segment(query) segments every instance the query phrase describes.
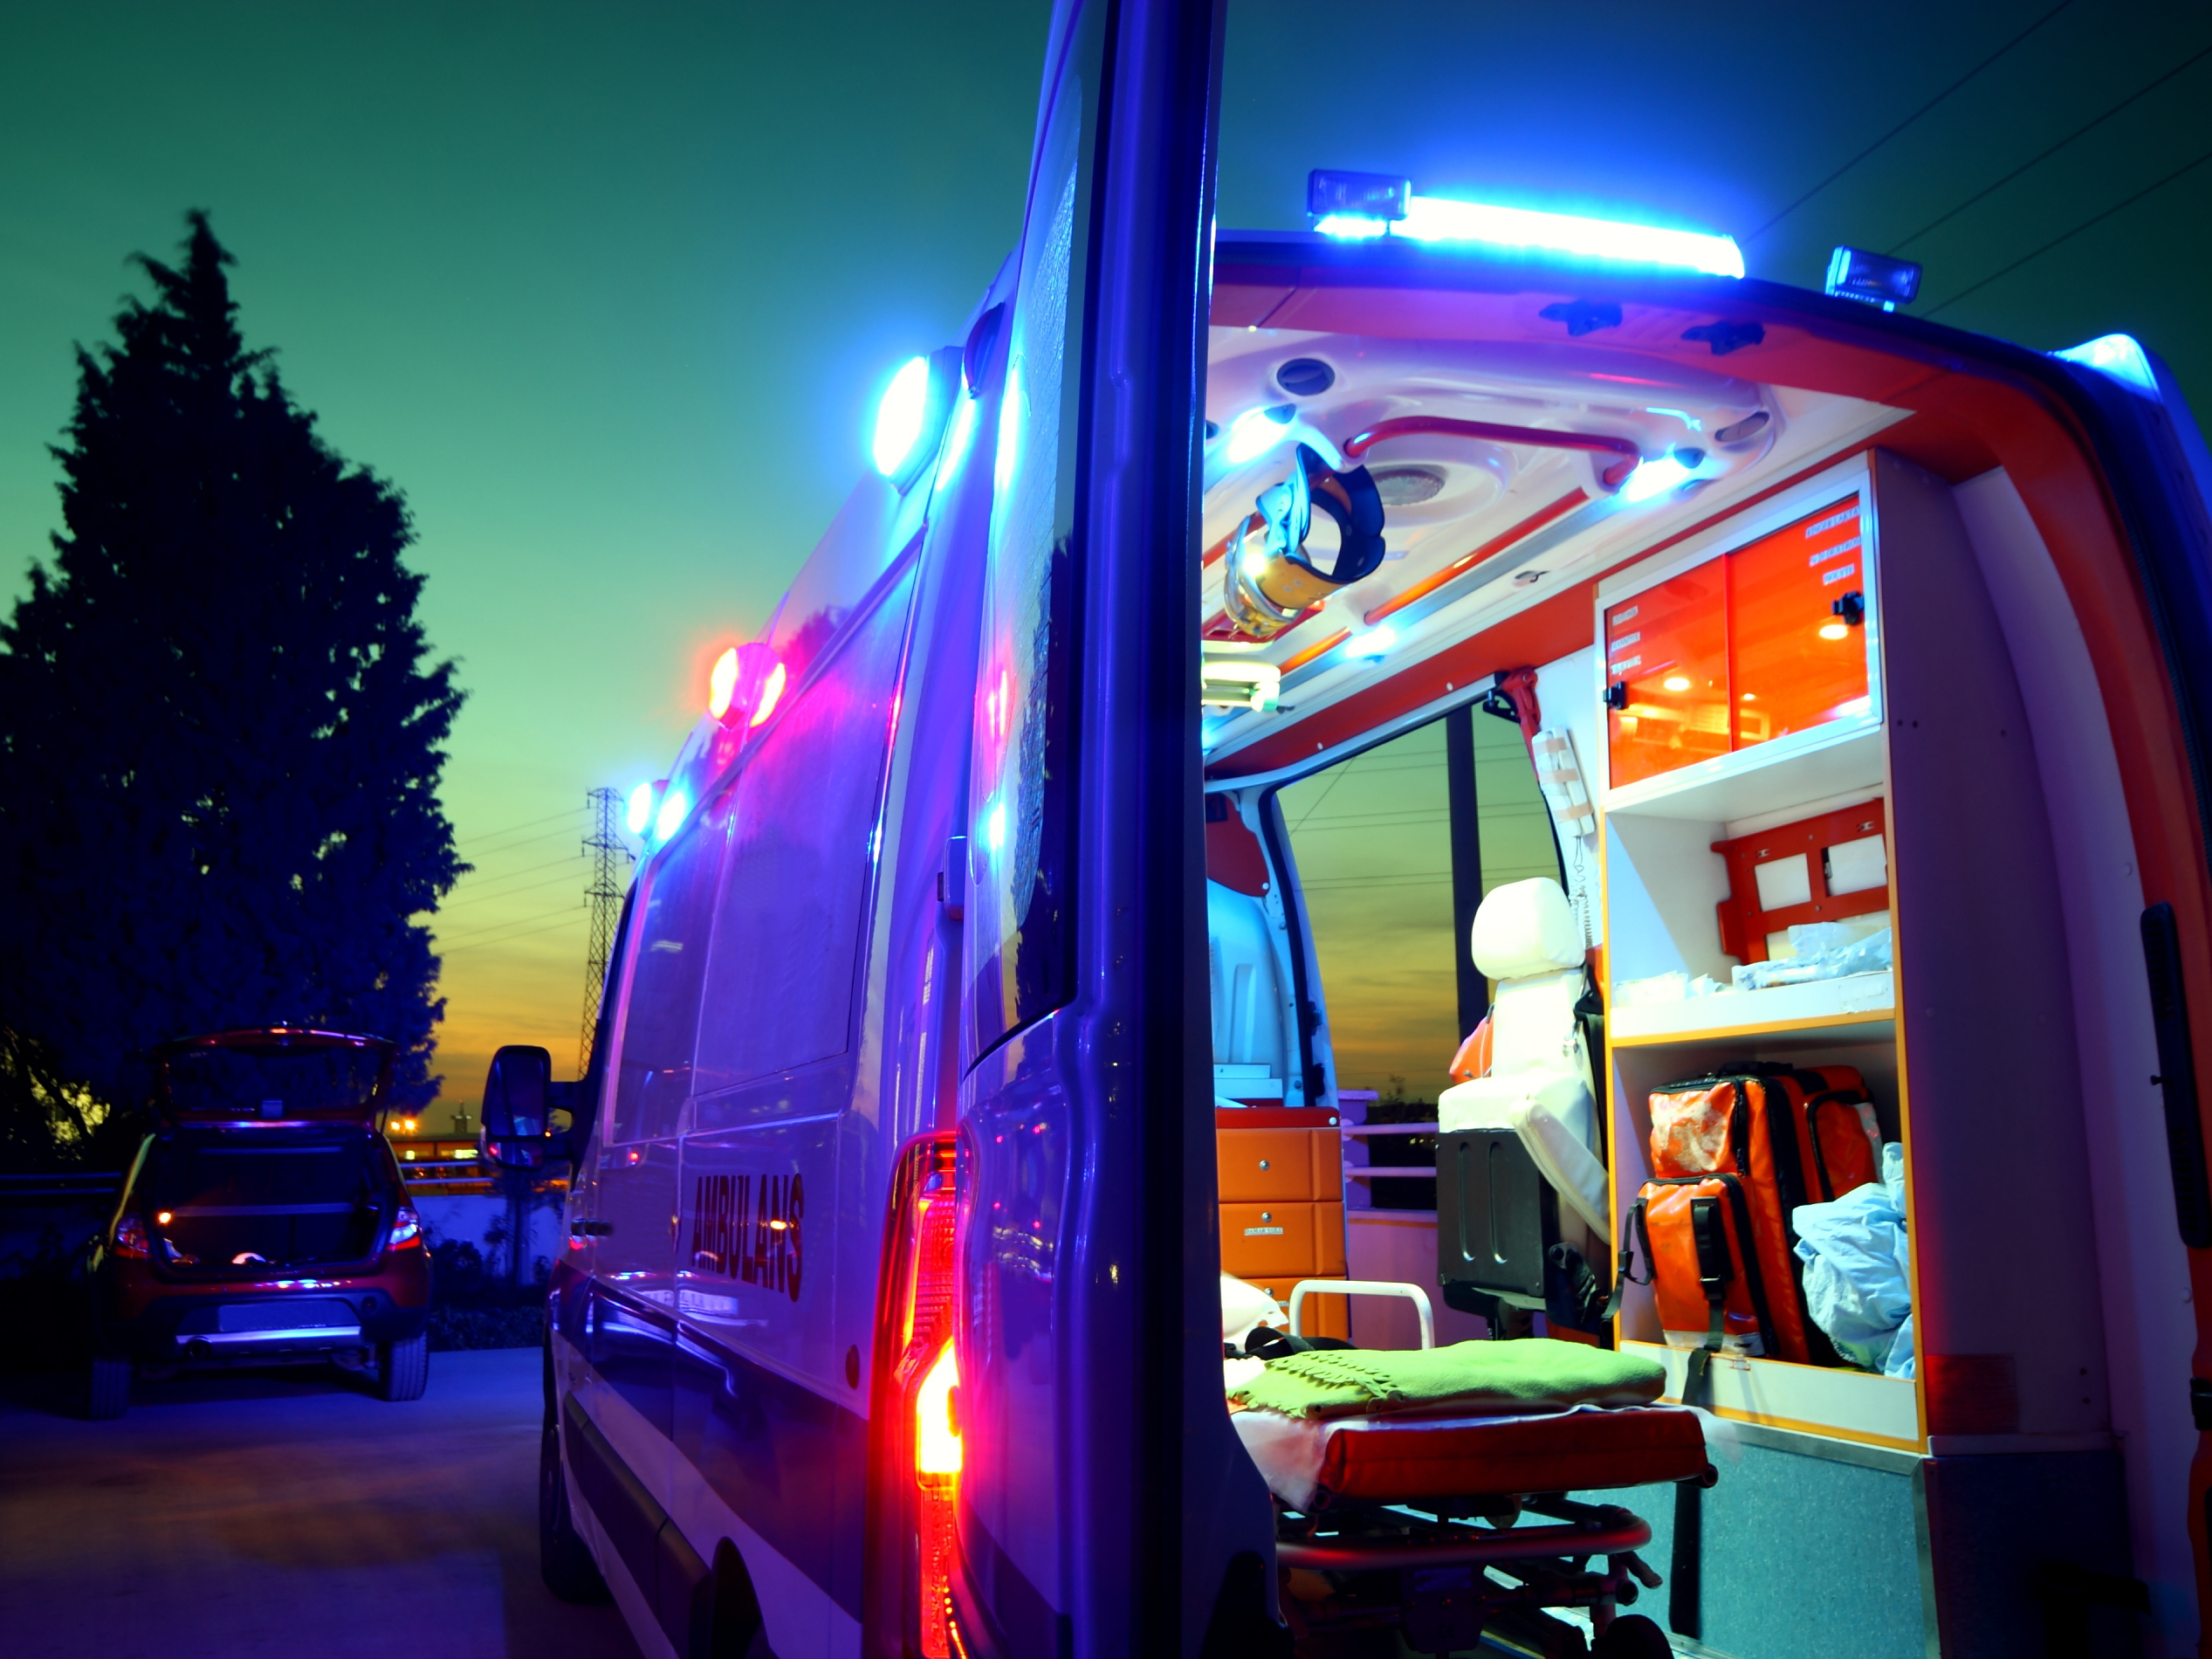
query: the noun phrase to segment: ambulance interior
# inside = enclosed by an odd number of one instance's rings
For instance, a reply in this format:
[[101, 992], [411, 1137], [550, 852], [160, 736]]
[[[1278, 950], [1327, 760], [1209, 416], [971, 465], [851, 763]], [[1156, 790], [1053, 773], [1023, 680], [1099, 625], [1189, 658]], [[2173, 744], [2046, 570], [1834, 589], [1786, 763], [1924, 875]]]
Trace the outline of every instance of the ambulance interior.
[[[2072, 1033], [2087, 981], [2140, 972], [2139, 895], [2100, 889], [2085, 864], [2126, 846], [2126, 814], [2094, 676], [2036, 526], [2002, 469], [1946, 479], [1884, 444], [1909, 410], [1748, 378], [1719, 338], [1708, 361], [1643, 353], [1634, 313], [1594, 348], [1560, 305], [1518, 320], [1520, 338], [1467, 341], [1226, 324], [1218, 294], [1207, 388], [1201, 634], [1214, 1083], [1224, 1270], [1287, 1308], [1298, 1281], [1403, 1281], [1425, 1287], [1435, 1345], [1488, 1334], [1548, 1334], [1657, 1359], [1721, 1418], [1919, 1455], [1954, 1436], [2096, 1435], [2115, 1421], [2106, 1353], [2137, 1338], [2085, 1212], [2133, 1201], [2092, 1116], [2133, 1061], [2084, 1084], [2104, 1050]], [[1759, 1254], [1748, 1243], [1721, 1290], [1641, 1236], [1684, 1174], [1669, 1157], [1724, 1124], [1680, 1118], [1670, 1084], [1762, 1070], [1836, 1096], [1788, 1198], [1826, 1211], [1788, 1218], [1790, 1266], [1767, 1260], [1763, 1296], [1802, 1309], [1797, 1328], [1745, 1295]], [[1384, 1350], [1424, 1344], [1412, 1300], [1307, 1293], [1302, 1331]], [[1975, 982], [1943, 1009], [1989, 1021], [1980, 1037], [1921, 1035], [1904, 1065], [1899, 983]], [[1960, 1080], [1993, 1075], [1986, 1043], [2002, 1033], [2044, 1044], [2056, 1077], [2005, 1106]], [[1945, 1351], [1981, 1356], [1928, 1380], [1914, 1345], [1924, 1297], [1940, 1306]], [[1508, 1139], [1542, 1215], [1484, 1187]], [[1895, 1246], [1881, 1263], [1823, 1244], [1845, 1222]], [[2005, 1263], [2040, 1193], [2035, 1274]], [[2039, 1152], [1976, 1155], [2003, 1119]], [[2067, 1162], [2097, 1185], [2094, 1206], [2057, 1200]], [[1564, 1286], [1541, 1263], [1563, 1243], [1588, 1277]], [[1498, 1243], [1515, 1226], [1534, 1229], [1538, 1261]], [[1940, 706], [1956, 729], [1922, 741], [1919, 719]], [[1615, 1285], [1624, 1237], [1636, 1243], [1628, 1283]], [[2063, 789], [2077, 834], [2050, 828]]]

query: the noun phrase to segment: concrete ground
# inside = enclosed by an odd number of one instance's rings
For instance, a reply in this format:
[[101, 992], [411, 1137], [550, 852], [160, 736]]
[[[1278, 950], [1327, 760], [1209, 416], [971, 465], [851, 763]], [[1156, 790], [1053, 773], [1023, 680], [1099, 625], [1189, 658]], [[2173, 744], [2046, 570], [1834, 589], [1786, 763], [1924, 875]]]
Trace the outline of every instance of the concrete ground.
[[434, 1353], [425, 1398], [403, 1405], [377, 1401], [360, 1381], [319, 1370], [242, 1373], [137, 1384], [127, 1416], [107, 1423], [75, 1419], [59, 1382], [13, 1381], [0, 1398], [0, 1645], [10, 1659], [144, 1659], [309, 1653], [337, 1659], [635, 1659], [637, 1650], [612, 1606], [570, 1607], [552, 1598], [537, 1574], [536, 1474], [542, 1406], [537, 1349]]

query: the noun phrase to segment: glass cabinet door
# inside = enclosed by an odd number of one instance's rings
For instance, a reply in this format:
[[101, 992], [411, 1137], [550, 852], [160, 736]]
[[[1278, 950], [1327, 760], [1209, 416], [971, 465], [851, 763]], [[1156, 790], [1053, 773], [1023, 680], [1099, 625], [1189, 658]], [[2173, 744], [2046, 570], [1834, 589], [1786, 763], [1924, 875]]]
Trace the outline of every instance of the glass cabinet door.
[[1729, 678], [1735, 712], [1733, 747], [1739, 749], [1866, 711], [1870, 667], [1865, 618], [1872, 589], [1864, 554], [1859, 496], [1856, 492], [1738, 549], [1728, 557], [1729, 595]]
[[1615, 788], [1697, 763], [1729, 751], [1728, 623], [1725, 589], [1727, 560], [1714, 558], [1606, 609], [1604, 630], [1609, 712], [1610, 782]]

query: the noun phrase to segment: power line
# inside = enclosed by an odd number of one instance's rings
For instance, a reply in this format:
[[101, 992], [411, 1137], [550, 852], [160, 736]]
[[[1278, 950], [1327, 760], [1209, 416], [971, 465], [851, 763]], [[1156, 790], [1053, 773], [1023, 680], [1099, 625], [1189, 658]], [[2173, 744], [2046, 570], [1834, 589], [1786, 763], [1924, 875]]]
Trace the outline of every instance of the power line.
[[1754, 242], [1996, 63], [2073, 3], [2075, 0], [2063, 0], [2015, 37], [1809, 189], [1744, 239]]
[[510, 943], [521, 939], [572, 926], [572, 921], [564, 920], [551, 923], [501, 939], [482, 940], [456, 947], [440, 948], [441, 958], [473, 950]]
[[1954, 294], [1922, 315], [1932, 317], [2078, 236], [2211, 161], [2212, 150], [2209, 150], [2160, 179], [2107, 208], [2037, 248]]
[[472, 844], [482, 840], [496, 839], [519, 830], [553, 822], [558, 819], [569, 819], [578, 816], [577, 809], [573, 808], [562, 811], [505, 827], [498, 830], [480, 831], [458, 838], [460, 844]]
[[576, 1076], [587, 1076], [598, 1027], [606, 980], [619, 919], [622, 896], [618, 866], [627, 867], [632, 855], [615, 829], [620, 794], [611, 788], [589, 790], [587, 799], [595, 816], [593, 831], [583, 842], [583, 852], [592, 859], [591, 879], [584, 893], [591, 911]]
[[2212, 57], [2212, 46], [2206, 47], [2133, 92], [2081, 127], [1934, 220], [1896, 243], [1886, 251], [1893, 255], [2027, 172], [2206, 58]]
[[441, 947], [457, 941], [479, 943], [484, 936], [493, 934], [509, 927], [546, 919], [555, 916], [570, 915], [581, 909], [581, 905], [574, 905], [535, 912], [527, 916], [480, 924], [450, 935], [435, 933]]
[[456, 903], [473, 902], [478, 898], [506, 896], [484, 890], [499, 883], [512, 881], [550, 869], [564, 867], [573, 869], [579, 861], [579, 855], [571, 852], [555, 859], [487, 877], [473, 882], [465, 878], [457, 885], [457, 891], [466, 885], [468, 896]]
[[497, 892], [484, 893], [452, 903], [441, 905], [439, 914], [443, 915], [472, 904], [478, 904], [492, 899], [507, 899], [524, 894], [539, 891], [547, 887], [562, 885], [573, 878], [577, 859], [567, 858], [560, 861], [568, 872]]

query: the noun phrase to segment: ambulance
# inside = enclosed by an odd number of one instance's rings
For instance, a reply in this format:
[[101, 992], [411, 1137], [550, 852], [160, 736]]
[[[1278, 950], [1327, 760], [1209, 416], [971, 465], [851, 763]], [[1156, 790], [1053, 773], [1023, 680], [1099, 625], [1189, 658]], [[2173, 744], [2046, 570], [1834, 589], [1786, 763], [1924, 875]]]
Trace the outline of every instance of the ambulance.
[[[647, 1655], [848, 1656], [1705, 1652], [1769, 1656], [2198, 1653], [2207, 1578], [2212, 1222], [2194, 1040], [2212, 1036], [2212, 564], [2206, 448], [2166, 367], [2126, 335], [2043, 353], [1912, 318], [1913, 268], [1840, 249], [1826, 293], [1751, 279], [1727, 237], [1434, 197], [1398, 177], [1315, 174], [1310, 231], [1240, 234], [1213, 224], [1219, 18], [1203, 5], [1061, 3], [1054, 11], [1021, 238], [957, 337], [890, 379], [860, 482], [758, 638], [718, 661], [681, 755], [630, 803], [642, 843], [587, 1075], [556, 1083], [543, 1050], [501, 1050], [483, 1105], [490, 1156], [574, 1172], [548, 1304], [540, 1518], [547, 1583], [575, 1600], [611, 1594]], [[1281, 1349], [1352, 1369], [1477, 1349], [1646, 1367], [1658, 1398], [1458, 1415], [1259, 1414], [1238, 1391], [1263, 1332]]]

